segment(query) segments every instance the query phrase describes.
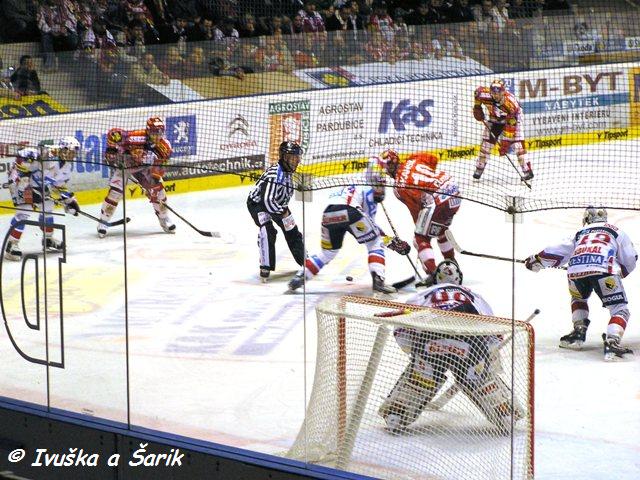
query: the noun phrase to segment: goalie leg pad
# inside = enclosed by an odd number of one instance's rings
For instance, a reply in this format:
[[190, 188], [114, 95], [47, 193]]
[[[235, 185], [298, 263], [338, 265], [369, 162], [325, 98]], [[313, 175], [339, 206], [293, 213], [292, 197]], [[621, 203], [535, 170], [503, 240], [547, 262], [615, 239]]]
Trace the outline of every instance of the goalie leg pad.
[[[462, 383], [463, 390], [474, 404], [476, 405], [489, 421], [497, 427], [502, 434], [508, 434], [511, 427], [511, 391], [504, 381], [495, 375], [489, 374], [485, 378], [479, 385], [475, 384]], [[525, 416], [524, 411], [520, 406], [516, 404], [513, 409], [513, 414], [516, 421]]]
[[378, 410], [379, 415], [383, 417], [389, 429], [397, 431], [413, 423], [423, 411], [426, 405], [434, 396], [447, 377], [437, 378], [431, 365], [425, 361], [419, 360], [414, 356], [411, 362], [405, 369], [393, 389]]

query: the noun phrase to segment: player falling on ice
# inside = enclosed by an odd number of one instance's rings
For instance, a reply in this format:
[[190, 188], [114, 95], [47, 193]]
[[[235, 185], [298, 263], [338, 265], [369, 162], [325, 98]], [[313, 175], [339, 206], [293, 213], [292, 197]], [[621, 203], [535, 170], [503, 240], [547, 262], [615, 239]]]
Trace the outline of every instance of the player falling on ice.
[[63, 137], [51, 146], [43, 142], [39, 148], [25, 148], [19, 151], [9, 171], [9, 188], [14, 206], [19, 209], [12, 218], [8, 242], [4, 254], [5, 259], [17, 261], [23, 257], [19, 244], [25, 225], [18, 223], [29, 218], [28, 208], [40, 213], [38, 221], [44, 223], [44, 231], [43, 246], [49, 250], [63, 250], [63, 242], [53, 237], [53, 228], [45, 226], [53, 223], [52, 213], [56, 200], [64, 205], [65, 211], [78, 216], [79, 206], [73, 192], [69, 190], [67, 184], [71, 175], [71, 165], [79, 151], [81, 144], [73, 137]]
[[606, 333], [602, 335], [604, 343], [604, 359], [608, 361], [623, 358], [625, 354], [633, 354], [630, 349], [623, 347], [620, 343], [630, 316], [622, 279], [635, 269], [637, 258], [635, 247], [625, 232], [607, 221], [607, 211], [603, 208], [588, 207], [583, 214], [583, 228], [574, 235], [558, 244], [547, 247], [540, 252], [527, 258], [525, 264], [528, 269], [536, 272], [543, 268], [561, 266], [568, 263], [567, 273], [574, 330], [560, 339], [560, 347], [579, 350], [585, 342], [587, 329], [590, 323], [589, 317], [588, 299], [594, 290], [611, 314]]
[[[152, 205], [161, 227], [167, 233], [175, 233], [175, 226], [168, 214], [168, 210], [165, 204], [167, 198], [162, 179], [164, 172], [164, 167], [169, 160], [172, 150], [170, 142], [165, 138], [165, 123], [160, 117], [149, 117], [145, 130], [125, 130], [118, 128], [111, 129], [107, 134], [107, 148], [105, 152], [105, 162], [112, 167], [109, 183], [109, 190], [101, 208], [100, 218], [102, 222], [109, 222], [123, 196], [125, 185], [131, 180], [142, 188]], [[107, 235], [107, 227], [104, 223], [100, 223], [97, 228], [98, 237], [103, 238]]]
[[385, 255], [384, 246], [406, 256], [410, 250], [410, 245], [398, 238], [387, 237], [375, 221], [378, 203], [384, 201], [385, 191], [385, 180], [379, 157], [373, 157], [370, 161], [363, 181], [368, 185], [350, 185], [337, 188], [330, 194], [328, 204], [323, 213], [321, 227], [321, 252], [307, 257], [304, 268], [289, 281], [289, 290], [293, 291], [318, 274], [321, 269], [334, 259], [342, 247], [345, 236], [348, 232], [360, 244], [364, 244], [368, 251], [368, 265], [372, 280], [372, 290], [383, 293], [394, 293], [396, 289], [385, 284]]
[[[493, 81], [489, 87], [479, 86], [475, 91], [473, 114], [476, 120], [483, 123], [485, 127], [483, 132], [479, 155], [476, 164], [476, 168], [472, 178], [478, 179], [482, 176], [492, 148], [499, 141], [499, 152], [501, 156], [507, 154], [512, 147], [515, 151], [518, 162], [522, 170], [522, 180], [532, 180], [534, 175], [529, 161], [527, 161], [523, 133], [523, 122], [524, 118], [521, 106], [513, 94], [506, 91], [504, 82], [498, 79]], [[483, 105], [487, 109], [488, 118], [483, 109]]]
[[436, 268], [435, 258], [431, 244], [431, 239], [436, 238], [441, 252], [444, 258], [455, 261], [454, 247], [450, 243], [445, 234], [460, 206], [461, 202], [458, 186], [447, 173], [437, 168], [437, 156], [427, 153], [416, 153], [409, 156], [405, 161], [401, 162], [398, 153], [392, 150], [386, 150], [381, 157], [388, 175], [395, 180], [394, 193], [399, 200], [407, 206], [415, 223], [414, 241], [422, 267], [428, 276], [424, 284], [429, 287], [433, 282], [433, 274]]
[[[511, 425], [511, 390], [498, 374], [503, 371], [499, 358], [500, 339], [497, 335], [473, 336], [443, 334], [405, 327], [396, 327], [393, 333], [396, 341], [402, 350], [410, 356], [410, 362], [381, 406], [379, 412], [392, 432], [399, 433], [414, 422], [438, 393], [447, 380], [447, 372], [453, 375], [456, 387], [473, 402], [491, 423], [498, 427], [501, 433], [508, 433]], [[409, 298], [405, 303], [443, 310], [492, 316], [492, 309], [481, 296], [462, 285], [462, 274], [457, 264], [449, 260], [445, 260], [438, 265], [435, 274], [435, 285]], [[516, 419], [522, 417], [522, 410], [516, 406], [514, 412]]]

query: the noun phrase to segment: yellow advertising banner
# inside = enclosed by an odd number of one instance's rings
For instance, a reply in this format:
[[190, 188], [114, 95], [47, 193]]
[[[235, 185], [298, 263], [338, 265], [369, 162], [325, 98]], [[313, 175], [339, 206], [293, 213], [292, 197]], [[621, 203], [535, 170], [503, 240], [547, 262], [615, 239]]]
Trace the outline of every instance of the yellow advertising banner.
[[0, 120], [12, 119], [28, 117], [34, 117], [60, 113], [68, 112], [68, 109], [46, 94], [34, 95], [24, 96], [19, 100], [7, 98], [0, 98]]
[[640, 67], [633, 67], [628, 69], [629, 85], [629, 126], [640, 126]]

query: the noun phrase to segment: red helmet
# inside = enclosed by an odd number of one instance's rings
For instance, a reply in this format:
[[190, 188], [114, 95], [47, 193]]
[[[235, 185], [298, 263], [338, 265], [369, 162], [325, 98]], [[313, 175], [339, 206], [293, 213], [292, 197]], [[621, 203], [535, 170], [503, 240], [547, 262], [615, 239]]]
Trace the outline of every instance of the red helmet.
[[398, 167], [400, 160], [398, 153], [392, 149], [388, 149], [383, 151], [380, 157], [386, 171], [389, 176], [394, 177]]
[[146, 129], [146, 134], [157, 134], [164, 135], [165, 131], [165, 124], [162, 118], [157, 116], [153, 116], [147, 120]]

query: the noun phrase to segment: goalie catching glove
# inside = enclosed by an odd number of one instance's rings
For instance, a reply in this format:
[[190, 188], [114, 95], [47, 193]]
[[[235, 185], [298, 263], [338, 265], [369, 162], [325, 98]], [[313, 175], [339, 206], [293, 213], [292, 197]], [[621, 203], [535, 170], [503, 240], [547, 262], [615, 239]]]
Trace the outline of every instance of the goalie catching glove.
[[535, 254], [536, 255], [532, 255], [525, 260], [525, 267], [530, 270], [534, 272], [537, 272], [543, 268], [543, 265], [539, 255]]
[[396, 252], [401, 255], [409, 255], [411, 248], [409, 244], [398, 237], [384, 236], [383, 241], [384, 245], [389, 249]]

